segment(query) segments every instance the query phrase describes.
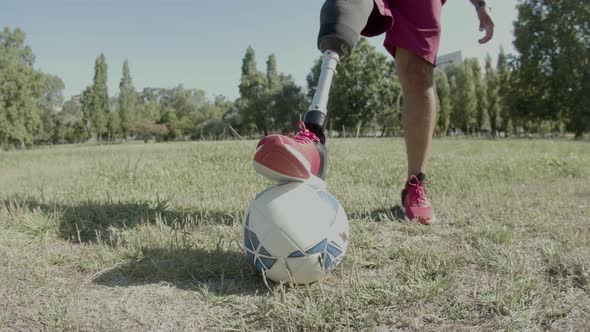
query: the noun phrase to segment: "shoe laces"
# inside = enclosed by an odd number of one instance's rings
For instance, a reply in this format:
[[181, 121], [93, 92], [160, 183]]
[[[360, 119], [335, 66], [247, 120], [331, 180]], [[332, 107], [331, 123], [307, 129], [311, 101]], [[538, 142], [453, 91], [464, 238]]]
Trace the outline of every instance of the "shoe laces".
[[302, 143], [314, 143], [312, 142], [319, 143], [320, 139], [312, 132], [307, 129], [303, 121], [298, 121], [297, 125], [299, 129], [299, 131], [296, 135], [292, 136], [295, 141]]
[[411, 176], [407, 183], [408, 196], [411, 205], [416, 205], [420, 206], [428, 204], [428, 200], [426, 196], [426, 192], [423, 184], [429, 184], [426, 182], [422, 182], [415, 176]]

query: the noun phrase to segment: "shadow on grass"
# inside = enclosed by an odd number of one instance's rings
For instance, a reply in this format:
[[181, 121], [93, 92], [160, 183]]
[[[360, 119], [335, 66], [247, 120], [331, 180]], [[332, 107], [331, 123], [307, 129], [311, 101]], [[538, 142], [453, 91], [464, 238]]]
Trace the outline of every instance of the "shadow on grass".
[[[127, 287], [139, 285], [166, 283], [180, 289], [192, 290], [216, 296], [232, 294], [254, 295], [266, 293], [268, 290], [261, 278], [255, 275], [244, 254], [231, 244], [226, 246], [220, 243], [214, 248], [199, 248], [200, 243], [188, 244], [181, 243], [179, 247], [167, 247], [145, 247], [137, 254], [127, 258], [127, 262], [100, 272], [92, 279], [94, 283], [112, 287]], [[170, 209], [167, 202], [89, 202], [73, 203], [72, 205], [40, 202], [32, 199], [14, 198], [0, 201], [0, 208], [17, 214], [42, 212], [47, 216], [56, 216], [56, 218], [45, 217], [40, 220], [57, 219], [59, 233], [64, 240], [85, 243], [100, 241], [105, 245], [111, 245], [112, 239], [117, 237], [116, 229], [133, 228], [140, 224], [162, 222], [172, 227], [189, 223], [191, 227], [201, 225], [230, 225], [241, 222], [240, 211], [227, 212], [219, 211], [182, 211]]]
[[112, 287], [124, 287], [166, 283], [180, 289], [196, 291], [206, 294], [213, 294], [219, 296], [235, 294], [248, 295], [264, 294], [268, 290], [261, 279], [253, 274], [250, 266], [241, 253], [219, 249], [211, 251], [200, 249], [179, 249], [147, 248], [142, 251], [141, 255], [127, 263], [99, 273], [92, 281], [96, 284]]
[[77, 242], [93, 242], [99, 240], [109, 244], [113, 229], [133, 228], [140, 224], [162, 222], [168, 225], [178, 224], [182, 225], [189, 223], [193, 226], [210, 224], [229, 225], [241, 222], [242, 211], [194, 210], [179, 210], [170, 208], [168, 201], [164, 200], [154, 201], [108, 202], [99, 202], [89, 201], [70, 204], [47, 203], [28, 198], [14, 198], [16, 199], [0, 200], [0, 206], [15, 210], [20, 209], [31, 212], [40, 211], [49, 215], [57, 215], [59, 222], [59, 234], [65, 239]]
[[353, 211], [349, 213], [349, 218], [354, 219], [359, 219], [368, 221], [379, 222], [388, 222], [392, 221], [403, 222], [405, 218], [404, 212], [401, 206], [399, 204], [389, 208], [381, 208], [370, 211]]

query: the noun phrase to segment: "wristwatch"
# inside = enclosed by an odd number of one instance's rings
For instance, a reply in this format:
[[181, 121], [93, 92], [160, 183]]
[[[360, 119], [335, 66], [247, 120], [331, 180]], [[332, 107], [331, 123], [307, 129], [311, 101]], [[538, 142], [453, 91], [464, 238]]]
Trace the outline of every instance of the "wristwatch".
[[476, 10], [478, 10], [483, 7], [486, 7], [486, 2], [483, 0], [478, 0], [476, 6]]

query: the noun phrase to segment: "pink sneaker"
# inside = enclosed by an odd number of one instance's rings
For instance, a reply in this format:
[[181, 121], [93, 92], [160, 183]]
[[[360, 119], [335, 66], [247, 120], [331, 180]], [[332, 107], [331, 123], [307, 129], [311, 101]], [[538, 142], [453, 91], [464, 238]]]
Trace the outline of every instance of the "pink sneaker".
[[402, 192], [402, 202], [405, 218], [407, 222], [416, 221], [425, 225], [429, 225], [437, 221], [432, 208], [426, 196], [426, 192], [424, 186], [424, 181], [425, 175], [421, 173], [416, 176], [411, 176], [408, 180], [405, 188]]
[[300, 130], [295, 136], [291, 137], [280, 135], [270, 135], [264, 138], [257, 144], [257, 148], [253, 160], [253, 167], [258, 173], [268, 178], [279, 182], [292, 181], [304, 181], [309, 179], [314, 176], [324, 179], [326, 166], [327, 150], [318, 137], [307, 129], [302, 121], [299, 121], [298, 126]]

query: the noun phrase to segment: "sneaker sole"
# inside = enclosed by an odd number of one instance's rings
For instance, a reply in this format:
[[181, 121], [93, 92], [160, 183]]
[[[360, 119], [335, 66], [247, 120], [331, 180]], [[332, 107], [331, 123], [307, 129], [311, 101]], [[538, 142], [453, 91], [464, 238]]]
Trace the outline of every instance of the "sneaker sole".
[[273, 170], [254, 160], [252, 162], [254, 168], [256, 172], [265, 177], [271, 180], [278, 182], [304, 182], [311, 178], [311, 173], [305, 178], [289, 176], [278, 172]]
[[414, 218], [414, 220], [410, 220], [407, 216], [405, 209], [403, 206], [399, 206], [401, 207], [401, 212], [403, 216], [404, 221], [408, 223], [417, 222], [423, 225], [431, 225], [435, 224], [439, 221], [434, 213], [430, 220], [426, 220], [423, 218]]
[[279, 182], [292, 181], [305, 181], [312, 177], [311, 168], [310, 164], [301, 153], [291, 146], [286, 144], [280, 145], [269, 144], [269, 145], [264, 144], [257, 148], [253, 161], [253, 165], [255, 170], [260, 174], [268, 178]]

